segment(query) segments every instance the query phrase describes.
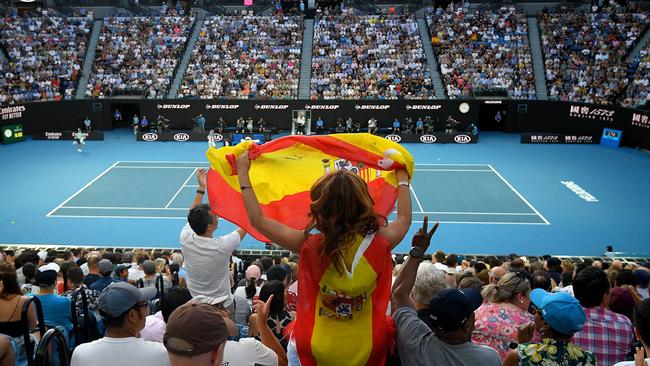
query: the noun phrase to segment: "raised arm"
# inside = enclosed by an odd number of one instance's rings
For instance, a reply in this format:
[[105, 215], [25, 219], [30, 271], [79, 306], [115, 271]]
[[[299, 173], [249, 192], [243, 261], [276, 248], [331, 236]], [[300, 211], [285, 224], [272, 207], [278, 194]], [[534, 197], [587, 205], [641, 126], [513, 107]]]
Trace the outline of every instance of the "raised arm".
[[287, 355], [279, 341], [268, 326], [267, 322], [270, 310], [270, 305], [274, 296], [275, 295], [270, 295], [266, 302], [259, 300], [254, 300], [254, 308], [257, 315], [255, 319], [261, 341], [265, 345], [275, 352], [278, 358], [278, 366], [287, 366], [288, 362]]
[[265, 217], [261, 209], [251, 183], [249, 175], [250, 165], [250, 161], [248, 157], [248, 151], [237, 158], [237, 172], [242, 196], [249, 220], [251, 224], [255, 229], [275, 243], [298, 254], [305, 239], [305, 235], [303, 231], [295, 229], [272, 219]]
[[409, 181], [408, 173], [404, 170], [398, 170], [396, 173], [398, 184], [397, 188], [398, 192], [397, 205], [397, 218], [381, 230], [381, 234], [386, 238], [391, 245], [391, 248], [395, 248], [402, 240], [410, 228], [412, 217], [412, 211]]
[[[194, 199], [191, 205], [190, 209], [191, 209], [202, 203], [204, 197], [206, 192], [206, 187], [207, 169], [198, 169], [196, 173], [198, 184], [198, 188]], [[247, 232], [240, 228], [237, 228], [236, 230], [240, 237], [240, 240], [244, 238]]]
[[396, 310], [402, 307], [414, 307], [410, 294], [416, 278], [418, 267], [422, 260], [424, 254], [428, 248], [432, 237], [438, 227], [438, 222], [434, 225], [431, 231], [427, 232], [428, 226], [428, 217], [424, 216], [423, 227], [412, 237], [412, 247], [417, 249], [412, 249], [407, 259], [404, 263], [394, 283], [391, 298], [392, 309]]

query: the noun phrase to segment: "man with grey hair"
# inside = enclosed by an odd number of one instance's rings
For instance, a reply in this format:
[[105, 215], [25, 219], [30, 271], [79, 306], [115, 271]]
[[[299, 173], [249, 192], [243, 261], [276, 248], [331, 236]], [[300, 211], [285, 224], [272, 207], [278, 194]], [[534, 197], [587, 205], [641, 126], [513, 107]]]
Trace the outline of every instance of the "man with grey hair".
[[443, 289], [447, 287], [445, 280], [446, 272], [437, 268], [431, 261], [424, 261], [419, 264], [415, 280], [415, 282], [410, 294], [413, 300], [418, 317], [428, 324], [430, 323], [430, 318], [428, 308], [430, 301]]
[[503, 276], [507, 273], [505, 269], [499, 266], [497, 266], [490, 269], [489, 274], [489, 284], [494, 284], [496, 285]]

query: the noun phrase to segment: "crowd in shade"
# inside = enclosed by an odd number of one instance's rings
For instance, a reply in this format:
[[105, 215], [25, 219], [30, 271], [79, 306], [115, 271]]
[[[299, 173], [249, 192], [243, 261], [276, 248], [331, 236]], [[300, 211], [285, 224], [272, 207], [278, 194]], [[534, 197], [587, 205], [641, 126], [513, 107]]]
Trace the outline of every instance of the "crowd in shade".
[[123, 94], [143, 95], [147, 98], [161, 98], [166, 97], [175, 72], [186, 45], [194, 19], [193, 17], [167, 16], [163, 17], [105, 17], [95, 53], [92, 72], [86, 90], [86, 98], [102, 98]]
[[13, 104], [28, 101], [39, 101], [72, 99], [77, 86], [92, 26], [92, 19], [84, 18], [65, 18], [48, 15], [48, 11], [44, 11], [37, 17], [21, 17], [16, 15], [0, 19], [0, 45], [6, 53], [8, 59], [5, 63], [0, 62], [0, 104]]
[[335, 15], [321, 14], [315, 22], [313, 47], [311, 85], [311, 99], [434, 99], [434, 92], [416, 21], [411, 15], [355, 15], [351, 8]]
[[622, 98], [621, 103], [624, 106], [631, 107], [635, 107], [647, 105], [647, 103], [650, 98], [650, 46], [646, 46], [634, 60], [628, 72], [629, 82], [628, 88]]
[[550, 100], [577, 101], [601, 104], [613, 104], [628, 85], [628, 66], [626, 59], [648, 23], [648, 16], [643, 13], [637, 13], [633, 10], [613, 5], [612, 7], [596, 8], [585, 10], [561, 7], [555, 12], [546, 12], [539, 17], [542, 46], [545, 62], [546, 79]]
[[293, 99], [297, 97], [303, 30], [303, 21], [301, 17], [280, 15], [272, 16], [247, 16], [218, 16], [207, 18], [204, 22], [180, 88], [179, 97], [248, 99]]
[[470, 98], [477, 92], [494, 90], [507, 91], [509, 98], [522, 99], [535, 99], [535, 83], [528, 37], [528, 29], [526, 16], [512, 5], [493, 10], [464, 10], [460, 8], [456, 10], [427, 9], [427, 20], [434, 50], [440, 66], [441, 75], [449, 98]]

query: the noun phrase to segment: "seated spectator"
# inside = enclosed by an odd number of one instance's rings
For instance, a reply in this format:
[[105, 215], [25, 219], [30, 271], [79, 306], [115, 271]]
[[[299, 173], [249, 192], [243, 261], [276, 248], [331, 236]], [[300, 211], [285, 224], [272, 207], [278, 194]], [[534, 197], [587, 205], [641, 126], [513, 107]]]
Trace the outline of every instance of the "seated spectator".
[[37, 293], [39, 290], [37, 286], [33, 285], [33, 282], [36, 271], [36, 267], [33, 263], [29, 262], [21, 266], [25, 282], [21, 287], [24, 294]]
[[[82, 271], [79, 267], [68, 269], [68, 281], [70, 290], [64, 293], [63, 296], [68, 298], [72, 301], [74, 294], [83, 291], [85, 292], [88, 306], [88, 309], [93, 311], [98, 309], [98, 304], [97, 302], [100, 292], [88, 288], [83, 282], [83, 275]], [[76, 307], [78, 312], [81, 312], [83, 307], [83, 303], [81, 295], [78, 295], [76, 299]]]
[[615, 366], [625, 366], [646, 365], [650, 365], [650, 299], [646, 299], [634, 306], [633, 324], [634, 322], [634, 333], [636, 337], [641, 343], [643, 347], [637, 347], [635, 357], [635, 361], [626, 361], [615, 364]]
[[179, 307], [170, 316], [164, 337], [164, 346], [168, 353], [168, 357], [172, 366], [211, 366], [223, 364], [224, 349], [228, 335], [228, 329], [220, 313], [213, 307], [207, 304], [189, 302]]
[[[561, 282], [562, 264], [561, 260], [555, 257], [551, 257], [544, 264], [545, 268], [544, 268], [549, 275], [555, 282], [556, 285]], [[545, 290], [548, 291], [550, 290]]]
[[110, 260], [106, 259], [101, 259], [98, 265], [99, 267], [99, 271], [101, 278], [96, 281], [89, 286], [90, 289], [96, 291], [100, 293], [109, 285], [114, 282], [118, 281], [112, 277], [113, 268], [113, 264]]
[[609, 284], [606, 273], [598, 268], [588, 267], [577, 274], [573, 283], [573, 288], [575, 296], [583, 307], [586, 315], [586, 321], [581, 331], [574, 336], [574, 343], [579, 346], [594, 353], [600, 365], [609, 366], [625, 358], [630, 349], [633, 339], [632, 327], [629, 319], [623, 315], [617, 314], [605, 308], [609, 301]]
[[338, 15], [324, 15], [317, 17], [314, 28], [313, 52], [311, 82], [311, 99], [433, 99], [434, 95], [431, 79], [415, 19], [408, 15], [355, 15], [350, 7]]
[[303, 22], [300, 17], [279, 15], [275, 16], [247, 16], [221, 16], [209, 17], [205, 19], [179, 91], [179, 97], [249, 99], [293, 99], [297, 97], [303, 29]]
[[[12, 343], [16, 343], [17, 347], [14, 357], [18, 365], [26, 361], [26, 356], [24, 348], [22, 315], [21, 313], [24, 303], [27, 298], [21, 291], [18, 284], [16, 272], [13, 266], [7, 263], [0, 263], [0, 333], [13, 339]], [[36, 315], [34, 310], [34, 306], [30, 306], [27, 316], [27, 323], [29, 328], [32, 329], [36, 327]]]
[[538, 270], [533, 273], [533, 277], [531, 287], [532, 285], [532, 289], [539, 288], [543, 289], [550, 292], [554, 288], [553, 284], [553, 280], [548, 272], [542, 270]]
[[492, 267], [489, 272], [489, 284], [494, 284], [496, 285], [500, 280], [506, 273], [506, 272], [502, 267], [498, 266], [494, 267]]
[[143, 253], [139, 253], [141, 254], [136, 255], [137, 261], [130, 266], [128, 277], [128, 282], [132, 284], [136, 284], [136, 282], [144, 277], [144, 271], [142, 266], [145, 261], [149, 260], [149, 256]]
[[258, 280], [261, 276], [261, 271], [259, 267], [255, 265], [250, 265], [245, 272], [246, 279], [245, 280], [245, 286], [241, 286], [237, 287], [233, 295], [236, 306], [235, 307], [235, 320], [238, 325], [247, 326], [248, 324], [248, 317], [252, 314], [253, 299], [258, 296], [262, 286], [258, 286], [259, 281]]
[[[632, 288], [615, 287], [610, 290], [609, 299], [608, 309], [614, 312], [625, 316], [632, 321], [633, 310], [636, 300], [641, 301], [640, 297], [635, 292]], [[634, 291], [634, 295], [631, 293]]]
[[[580, 330], [585, 322], [585, 314], [579, 301], [564, 292], [550, 293], [541, 289], [534, 289], [531, 293], [530, 298], [535, 307], [535, 314], [534, 323], [529, 323], [520, 329], [517, 337], [519, 341], [517, 348], [510, 351], [504, 361], [503, 366], [531, 365], [535, 364], [544, 365], [573, 365], [594, 366], [598, 364], [594, 353], [585, 350], [571, 343], [572, 336]], [[529, 343], [535, 329], [541, 334], [542, 343]]]
[[55, 284], [60, 268], [56, 263], [52, 262], [38, 268], [35, 276], [35, 280], [40, 289], [37, 295], [42, 305], [44, 319], [46, 327], [61, 327], [62, 331], [66, 338], [69, 347], [74, 347], [74, 340], [71, 336], [73, 326], [72, 322], [71, 305], [70, 299], [55, 294], [54, 291]]
[[155, 261], [148, 260], [142, 263], [142, 267], [145, 274], [143, 278], [138, 281], [139, 287], [152, 287], [156, 288], [157, 284], [157, 280], [159, 276], [163, 276], [163, 283], [165, 294], [171, 286], [171, 282], [167, 276], [157, 272]]
[[[284, 309], [284, 294], [285, 288], [282, 282], [275, 280], [271, 280], [265, 282], [260, 291], [260, 301], [269, 302], [269, 298], [273, 297], [270, 305], [269, 316], [267, 322], [269, 327], [284, 349], [286, 351], [288, 343], [288, 337], [285, 337], [284, 330], [292, 321], [291, 315]], [[249, 335], [252, 336], [258, 336], [259, 330], [257, 329], [256, 314], [252, 314], [249, 319], [250, 326]]]
[[428, 261], [424, 261], [419, 264], [414, 284], [410, 294], [419, 318], [428, 325], [430, 325], [430, 316], [428, 309], [430, 301], [443, 289], [447, 287], [447, 285], [445, 281], [446, 273], [434, 266], [434, 264]]
[[186, 288], [179, 287], [175, 286], [170, 288], [168, 292], [165, 295], [164, 300], [161, 305], [161, 310], [154, 314], [146, 316], [145, 326], [140, 332], [140, 337], [147, 341], [162, 343], [167, 323], [172, 312], [177, 308], [191, 300], [192, 300], [192, 296]]
[[88, 273], [84, 277], [83, 282], [86, 286], [90, 287], [93, 283], [101, 278], [101, 276], [99, 273], [100, 269], [99, 268], [99, 263], [102, 258], [99, 253], [94, 253], [89, 255], [87, 263]]
[[476, 92], [487, 92], [495, 90], [507, 91], [509, 97], [515, 99], [535, 99], [535, 83], [531, 55], [529, 47], [527, 21], [525, 14], [512, 5], [493, 10], [476, 10], [466, 11], [462, 8], [446, 10], [427, 8], [427, 19], [434, 49], [440, 66], [441, 74], [449, 99], [472, 97]]
[[483, 289], [482, 294], [485, 301], [475, 313], [475, 328], [472, 334], [472, 342], [476, 344], [483, 344], [496, 350], [503, 360], [510, 350], [510, 344], [516, 341], [518, 326], [534, 321], [534, 317], [527, 311], [530, 304], [530, 296], [531, 286], [529, 281], [522, 273], [508, 273], [502, 277], [497, 284], [490, 284]]
[[273, 366], [277, 365], [282, 366], [287, 366], [287, 356], [280, 343], [269, 327], [267, 322], [269, 317], [270, 309], [274, 297], [272, 294], [267, 301], [256, 300], [255, 308], [256, 314], [256, 327], [259, 331], [259, 336], [261, 342], [253, 338], [242, 338], [238, 341], [227, 341], [224, 351], [223, 364], [227, 364], [247, 366]]
[[637, 281], [637, 291], [639, 295], [640, 295], [642, 299], [646, 299], [649, 297], [648, 290], [648, 285], [650, 281], [650, 270], [643, 268], [641, 269], [637, 269], [634, 273], [636, 277]]
[[474, 311], [480, 307], [483, 300], [478, 289], [443, 289], [429, 304], [431, 327], [419, 319], [410, 296], [419, 264], [423, 258], [416, 253], [424, 253], [429, 246], [431, 237], [437, 226], [427, 233], [426, 218], [425, 219], [424, 230], [420, 230], [412, 239], [412, 246], [420, 249], [408, 257], [394, 283], [391, 300], [394, 311], [393, 317], [397, 331], [396, 346], [403, 365], [432, 365], [438, 363], [453, 365], [501, 365], [501, 361], [497, 352], [489, 347], [474, 344], [468, 341], [474, 328]]
[[86, 89], [86, 98], [106, 98], [116, 94], [128, 94], [143, 95], [147, 98], [162, 98], [166, 96], [190, 33], [194, 18], [173, 16], [157, 17], [137, 17], [105, 17], [99, 37], [91, 74]]
[[98, 303], [101, 316], [106, 327], [106, 336], [98, 340], [80, 345], [73, 352], [70, 366], [87, 366], [142, 365], [170, 365], [170, 361], [164, 346], [159, 343], [146, 341], [138, 337], [139, 332], [144, 328], [148, 305], [148, 301], [154, 298], [156, 294], [155, 289], [150, 287], [138, 289], [128, 283], [118, 282], [109, 285], [100, 295]]

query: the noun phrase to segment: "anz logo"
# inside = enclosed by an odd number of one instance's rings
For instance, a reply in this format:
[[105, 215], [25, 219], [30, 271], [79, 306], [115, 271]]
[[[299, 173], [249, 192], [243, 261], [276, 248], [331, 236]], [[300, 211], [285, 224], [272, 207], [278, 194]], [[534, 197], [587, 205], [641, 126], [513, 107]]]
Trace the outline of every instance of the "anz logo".
[[427, 134], [425, 135], [420, 136], [420, 141], [423, 143], [428, 144], [435, 143], [437, 139], [436, 136]]
[[457, 143], [463, 144], [468, 143], [471, 141], [471, 137], [467, 135], [458, 135], [454, 137], [454, 141]]

